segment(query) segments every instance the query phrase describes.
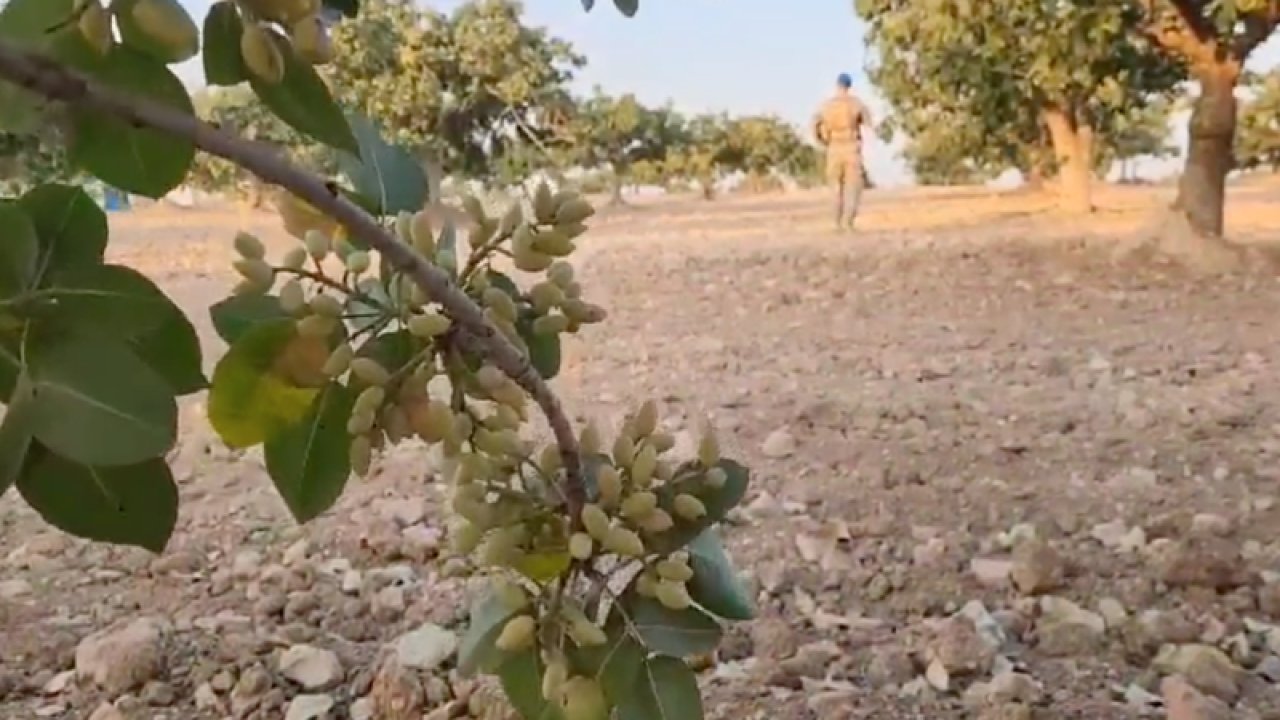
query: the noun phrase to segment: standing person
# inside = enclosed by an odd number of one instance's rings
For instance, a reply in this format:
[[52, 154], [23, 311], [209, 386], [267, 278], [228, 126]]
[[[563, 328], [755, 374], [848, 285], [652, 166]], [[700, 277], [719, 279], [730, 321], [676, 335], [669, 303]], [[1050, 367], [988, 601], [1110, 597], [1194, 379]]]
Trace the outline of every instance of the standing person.
[[825, 101], [814, 118], [812, 127], [815, 137], [826, 149], [826, 181], [836, 186], [836, 229], [852, 229], [859, 205], [864, 184], [862, 161], [862, 127], [871, 128], [871, 118], [867, 107], [851, 93], [852, 80], [849, 74], [843, 73], [837, 77], [837, 88], [834, 96]]

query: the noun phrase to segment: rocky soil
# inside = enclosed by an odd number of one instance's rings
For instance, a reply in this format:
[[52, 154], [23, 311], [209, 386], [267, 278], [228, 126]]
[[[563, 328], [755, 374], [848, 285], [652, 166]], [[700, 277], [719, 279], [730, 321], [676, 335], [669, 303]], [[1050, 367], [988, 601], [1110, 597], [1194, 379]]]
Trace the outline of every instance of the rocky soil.
[[[728, 450], [754, 468], [753, 491], [727, 532], [730, 548], [757, 594], [761, 617], [734, 629], [701, 674], [710, 718], [792, 720], [866, 718], [1160, 718], [1196, 720], [1280, 718], [1280, 328], [1280, 284], [1266, 273], [1199, 278], [1169, 266], [1113, 262], [1107, 246], [1141, 228], [1164, 191], [1128, 190], [1103, 195], [1104, 212], [1082, 223], [1046, 213], [1043, 200], [972, 193], [872, 193], [862, 232], [852, 237], [825, 233], [826, 206], [813, 194], [703, 202], [679, 200], [601, 214], [582, 275], [589, 295], [610, 309], [610, 321], [581, 335], [557, 384], [577, 414], [611, 422], [647, 397], [657, 398], [684, 443], [702, 417], [714, 418]], [[493, 686], [456, 676], [454, 652], [474, 586], [461, 562], [444, 557], [443, 488], [419, 448], [399, 448], [322, 519], [297, 528], [273, 493], [258, 454], [230, 452], [211, 435], [198, 399], [184, 407], [182, 440], [173, 457], [184, 496], [179, 529], [164, 556], [84, 543], [51, 531], [10, 495], [0, 501], [0, 717], [111, 720], [505, 718]], [[146, 271], [197, 315], [231, 281], [229, 239], [235, 227], [258, 229], [280, 247], [286, 242], [266, 216], [151, 210], [113, 218], [116, 258]], [[1280, 227], [1274, 188], [1234, 190], [1231, 235], [1244, 240], [1274, 239]], [[202, 330], [209, 356], [222, 350], [206, 323]]]

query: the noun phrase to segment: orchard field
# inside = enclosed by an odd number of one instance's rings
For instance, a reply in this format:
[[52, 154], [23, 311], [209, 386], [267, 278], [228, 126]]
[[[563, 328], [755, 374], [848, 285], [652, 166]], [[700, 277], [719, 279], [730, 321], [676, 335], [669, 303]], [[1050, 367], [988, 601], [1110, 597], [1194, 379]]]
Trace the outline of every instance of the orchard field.
[[[578, 275], [611, 319], [573, 340], [556, 387], [572, 409], [612, 424], [644, 398], [658, 397], [663, 421], [686, 446], [697, 419], [713, 416], [731, 450], [756, 472], [750, 496], [724, 534], [758, 604], [758, 618], [735, 627], [715, 656], [698, 664], [709, 718], [1249, 718], [1280, 718], [1280, 386], [1277, 276], [1259, 268], [1203, 278], [1150, 259], [1116, 258], [1115, 248], [1142, 234], [1173, 191], [1164, 187], [1105, 187], [1088, 219], [1065, 219], [1047, 198], [967, 188], [873, 191], [855, 236], [829, 233], [826, 197], [814, 191], [726, 197], [713, 203], [678, 195], [605, 211], [594, 217]], [[45, 525], [11, 493], [0, 502], [0, 718], [120, 718], [504, 718], [490, 682], [457, 677], [454, 652], [473, 587], [444, 546], [448, 484], [433, 475], [434, 461], [415, 444], [398, 447], [318, 521], [297, 527], [267, 479], [259, 452], [232, 453], [211, 432], [198, 394], [184, 401], [180, 441], [171, 456], [182, 497], [180, 522], [164, 555], [76, 540]], [[113, 214], [110, 259], [139, 269], [160, 284], [196, 320], [207, 359], [223, 352], [204, 310], [234, 279], [229, 238], [238, 228], [256, 231], [273, 250], [291, 244], [275, 216], [227, 206], [185, 210], [159, 206]], [[1272, 179], [1232, 187], [1229, 232], [1239, 242], [1263, 244], [1280, 232], [1280, 190]], [[1176, 672], [1233, 706], [1187, 708], [1159, 679]], [[76, 667], [96, 674], [97, 684], [72, 681]]]

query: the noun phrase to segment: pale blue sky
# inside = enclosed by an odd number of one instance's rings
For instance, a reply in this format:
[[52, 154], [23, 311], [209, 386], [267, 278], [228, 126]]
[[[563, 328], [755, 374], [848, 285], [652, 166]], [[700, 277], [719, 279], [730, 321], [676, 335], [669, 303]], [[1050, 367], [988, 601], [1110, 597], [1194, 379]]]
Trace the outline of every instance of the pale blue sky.
[[[885, 111], [863, 73], [866, 58], [863, 29], [847, 0], [641, 0], [641, 10], [635, 18], [625, 19], [612, 7], [612, 0], [598, 0], [594, 12], [584, 13], [578, 0], [525, 0], [526, 15], [532, 24], [544, 26], [569, 41], [589, 59], [577, 84], [584, 92], [597, 83], [610, 92], [633, 92], [646, 102], [657, 104], [670, 100], [680, 109], [689, 112], [726, 110], [738, 113], [774, 113], [796, 123], [805, 123], [842, 70], [855, 77], [855, 91], [869, 99], [878, 116]], [[897, 185], [909, 177], [892, 150], [875, 141], [868, 151], [869, 170], [878, 182]], [[1270, 67], [1280, 62], [1280, 39], [1274, 39], [1259, 54], [1251, 66]], [[185, 80], [196, 86], [203, 83], [198, 62], [181, 69]], [[197, 17], [203, 18], [210, 0], [182, 0]], [[427, 0], [422, 4], [444, 10], [455, 8], [463, 0]]]

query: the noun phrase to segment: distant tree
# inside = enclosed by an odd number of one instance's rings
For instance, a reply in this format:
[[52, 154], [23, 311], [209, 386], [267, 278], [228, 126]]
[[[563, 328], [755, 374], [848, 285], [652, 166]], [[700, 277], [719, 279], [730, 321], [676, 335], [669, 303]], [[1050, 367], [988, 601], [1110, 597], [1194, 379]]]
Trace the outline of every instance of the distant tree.
[[[1146, 39], [1132, 32], [1142, 13], [1125, 3], [1083, 3], [1058, 0], [903, 2], [899, 0], [854, 0], [858, 12], [868, 23], [868, 36], [879, 56], [869, 73], [900, 120], [898, 127], [914, 137], [928, 127], [936, 108], [957, 130], [927, 139], [924, 156], [945, 160], [939, 168], [958, 165], [979, 176], [1008, 166], [1059, 177], [1063, 207], [1076, 211], [1089, 211], [1094, 147], [1120, 117], [1175, 89], [1183, 70], [1154, 50]], [[1053, 148], [1047, 163], [1040, 151]]]
[[680, 143], [683, 131], [683, 119], [669, 108], [655, 110], [646, 107], [633, 95], [611, 96], [596, 88], [592, 95], [578, 102], [573, 116], [565, 125], [573, 150], [569, 157], [581, 167], [591, 169], [607, 166], [612, 170], [612, 203], [619, 204], [623, 202], [622, 189], [629, 181], [634, 165], [640, 161], [663, 162], [669, 151]]
[[1170, 141], [1170, 120], [1173, 104], [1166, 100], [1158, 100], [1145, 107], [1134, 108], [1131, 112], [1116, 118], [1110, 131], [1098, 148], [1095, 163], [1099, 173], [1106, 175], [1118, 162], [1121, 181], [1133, 180], [1133, 161], [1141, 157], [1162, 158], [1175, 156], [1178, 150]]
[[1200, 89], [1188, 128], [1188, 152], [1174, 208], [1185, 216], [1193, 229], [1204, 235], [1221, 236], [1224, 222], [1225, 178], [1235, 164], [1234, 142], [1238, 110], [1234, 92], [1242, 76], [1244, 65], [1254, 50], [1271, 36], [1280, 21], [1280, 0], [1129, 0], [1129, 4], [1145, 12], [1145, 22], [1136, 26], [1135, 33], [1152, 38], [1173, 58], [1186, 65]]

